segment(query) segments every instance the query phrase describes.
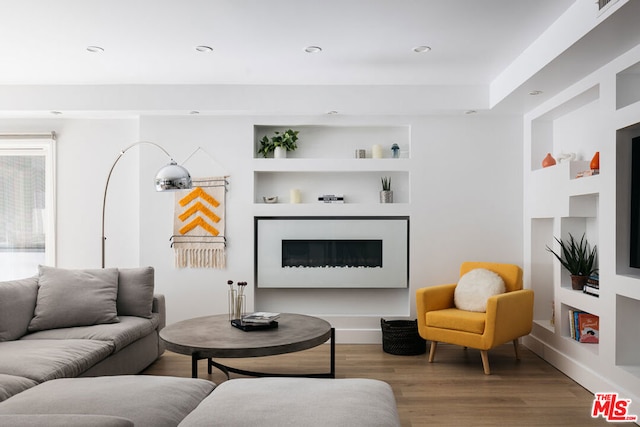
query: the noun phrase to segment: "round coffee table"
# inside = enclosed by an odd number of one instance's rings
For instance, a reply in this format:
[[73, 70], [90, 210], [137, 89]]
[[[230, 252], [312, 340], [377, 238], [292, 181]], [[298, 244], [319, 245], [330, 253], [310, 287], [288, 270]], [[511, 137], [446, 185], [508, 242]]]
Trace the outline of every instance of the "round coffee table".
[[[335, 378], [335, 330], [327, 321], [311, 316], [288, 313], [282, 313], [279, 318], [277, 328], [253, 331], [244, 331], [231, 325], [227, 314], [208, 316], [189, 319], [169, 325], [160, 331], [160, 337], [169, 351], [192, 356], [192, 377], [197, 378], [197, 361], [203, 359], [208, 359], [208, 373], [211, 374], [213, 366], [220, 369], [229, 377], [230, 372], [251, 376], [277, 376], [281, 377], [300, 376], [319, 378]], [[317, 374], [297, 375], [266, 373], [243, 370], [226, 366], [213, 360], [213, 358], [241, 358], [267, 356], [301, 351], [315, 347], [326, 342], [330, 339], [330, 372]]]

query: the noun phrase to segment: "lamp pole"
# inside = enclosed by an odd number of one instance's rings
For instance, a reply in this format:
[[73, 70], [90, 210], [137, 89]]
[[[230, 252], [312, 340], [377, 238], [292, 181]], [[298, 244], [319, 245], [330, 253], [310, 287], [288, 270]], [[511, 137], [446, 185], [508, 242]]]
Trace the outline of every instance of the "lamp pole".
[[[116, 165], [124, 154], [130, 149], [138, 145], [148, 144], [156, 147], [165, 153], [171, 162], [160, 171], [170, 167], [172, 168], [171, 172], [176, 173], [176, 176], [162, 177], [163, 183], [158, 182], [159, 178], [156, 178], [156, 187], [157, 191], [161, 191], [191, 188], [191, 178], [187, 170], [177, 164], [168, 152], [163, 147], [156, 143], [148, 141], [138, 141], [121, 150], [111, 167], [108, 174], [105, 186], [102, 205], [101, 242], [101, 267], [105, 269], [105, 241], [106, 243], [105, 227], [106, 200], [110, 179]], [[178, 169], [173, 170], [174, 167]]]

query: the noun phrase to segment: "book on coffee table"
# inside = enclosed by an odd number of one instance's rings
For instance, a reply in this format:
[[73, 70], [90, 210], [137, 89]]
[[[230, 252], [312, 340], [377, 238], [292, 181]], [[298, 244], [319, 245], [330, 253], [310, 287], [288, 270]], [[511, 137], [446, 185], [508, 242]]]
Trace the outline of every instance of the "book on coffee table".
[[255, 312], [243, 316], [241, 320], [246, 324], [269, 324], [274, 321], [278, 319], [281, 313], [263, 312]]

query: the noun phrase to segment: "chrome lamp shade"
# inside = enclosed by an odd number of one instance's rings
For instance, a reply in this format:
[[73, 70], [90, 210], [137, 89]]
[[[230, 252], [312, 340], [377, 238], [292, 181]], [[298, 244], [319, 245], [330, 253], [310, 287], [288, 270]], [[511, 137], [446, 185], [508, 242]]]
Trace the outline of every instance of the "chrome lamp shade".
[[177, 164], [175, 161], [171, 160], [171, 162], [163, 167], [156, 173], [155, 182], [156, 191], [172, 191], [186, 189], [190, 189], [192, 186], [192, 179], [187, 169]]

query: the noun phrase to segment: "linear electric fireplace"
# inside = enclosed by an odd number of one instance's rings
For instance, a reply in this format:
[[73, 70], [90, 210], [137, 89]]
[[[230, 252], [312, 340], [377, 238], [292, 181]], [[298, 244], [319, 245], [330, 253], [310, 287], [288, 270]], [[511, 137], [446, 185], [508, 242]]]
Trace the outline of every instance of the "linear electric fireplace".
[[405, 217], [255, 217], [255, 243], [256, 285], [263, 288], [403, 288], [408, 286], [408, 258], [409, 220]]

